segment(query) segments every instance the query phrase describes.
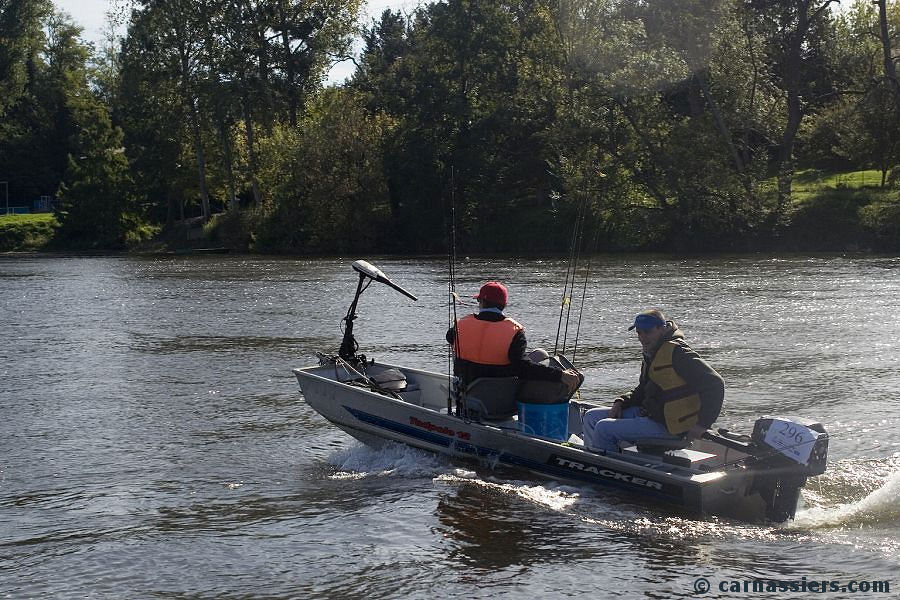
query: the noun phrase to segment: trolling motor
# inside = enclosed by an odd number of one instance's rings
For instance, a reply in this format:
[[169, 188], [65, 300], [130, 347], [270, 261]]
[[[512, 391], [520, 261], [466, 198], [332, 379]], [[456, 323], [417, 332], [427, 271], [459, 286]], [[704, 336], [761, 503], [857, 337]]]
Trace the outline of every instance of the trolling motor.
[[346, 315], [342, 320], [345, 324], [343, 339], [339, 351], [339, 356], [346, 361], [355, 364], [365, 363], [365, 356], [356, 354], [358, 344], [353, 335], [353, 322], [357, 318], [356, 309], [361, 294], [374, 280], [385, 284], [417, 302], [416, 297], [391, 281], [381, 270], [363, 259], [352, 262], [352, 268], [359, 273], [359, 279], [355, 296]]

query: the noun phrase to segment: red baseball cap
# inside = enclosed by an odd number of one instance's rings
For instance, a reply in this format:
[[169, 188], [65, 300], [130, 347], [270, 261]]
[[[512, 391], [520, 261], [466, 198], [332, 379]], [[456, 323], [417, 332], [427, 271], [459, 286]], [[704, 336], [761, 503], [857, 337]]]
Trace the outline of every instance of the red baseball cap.
[[489, 281], [482, 286], [478, 294], [473, 297], [479, 300], [489, 302], [500, 306], [505, 307], [507, 303], [508, 295], [507, 288], [501, 283], [494, 281]]

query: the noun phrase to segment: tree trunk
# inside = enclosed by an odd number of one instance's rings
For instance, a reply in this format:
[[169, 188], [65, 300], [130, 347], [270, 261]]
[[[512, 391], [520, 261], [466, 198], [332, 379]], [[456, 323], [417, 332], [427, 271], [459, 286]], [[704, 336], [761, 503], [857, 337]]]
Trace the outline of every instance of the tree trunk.
[[[673, 204], [669, 199], [667, 195], [656, 183], [657, 176], [648, 168], [644, 168], [623, 160], [618, 148], [614, 146], [609, 146], [608, 150], [621, 164], [625, 165], [635, 173], [661, 207], [667, 212], [671, 210]], [[667, 168], [666, 162], [655, 148], [653, 143], [640, 126], [623, 99], [616, 98], [616, 104], [626, 118], [650, 158], [649, 164], [658, 165], [660, 172], [667, 173]]]
[[730, 130], [725, 122], [720, 109], [711, 91], [703, 69], [697, 69], [695, 74], [701, 89], [713, 115], [718, 130], [729, 151], [737, 173], [741, 180], [746, 192], [752, 199], [753, 193], [753, 188], [751, 180], [747, 175], [745, 165], [735, 144]]
[[287, 31], [287, 17], [284, 11], [283, 5], [279, 5], [279, 19], [280, 23], [284, 65], [285, 66], [286, 88], [288, 97], [289, 119], [289, 123], [292, 128], [296, 127], [297, 123], [297, 114], [299, 105], [299, 101], [295, 84], [295, 76], [293, 51], [290, 47], [290, 38]]
[[167, 200], [166, 223], [166, 228], [171, 229], [174, 225], [176, 218], [177, 202], [170, 188], [167, 192]]
[[874, 0], [878, 7], [879, 15], [880, 38], [881, 38], [883, 52], [884, 76], [888, 79], [894, 94], [895, 111], [897, 118], [897, 122], [893, 125], [900, 128], [900, 80], [897, 75], [896, 68], [892, 56], [891, 40], [888, 25], [886, 0]]
[[260, 6], [262, 2], [258, 3], [255, 11], [252, 6], [252, 2], [247, 3], [253, 13], [252, 38], [256, 47], [257, 73], [259, 89], [263, 105], [263, 109], [258, 116], [267, 132], [271, 133], [274, 122], [275, 105], [270, 83], [269, 49], [267, 41], [267, 32], [269, 25]]
[[210, 210], [209, 197], [206, 179], [205, 153], [203, 147], [198, 113], [195, 101], [191, 93], [188, 81], [189, 73], [187, 50], [180, 48], [183, 102], [192, 128], [194, 148], [197, 161], [199, 186], [200, 186], [202, 215], [204, 222], [210, 218]]
[[257, 208], [262, 207], [262, 200], [257, 177], [257, 160], [255, 150], [255, 138], [250, 99], [246, 84], [245, 78], [241, 77], [243, 111], [245, 125], [245, 130], [248, 153], [249, 166], [250, 172], [251, 186], [255, 204]]
[[[236, 197], [234, 173], [233, 168], [233, 157], [231, 145], [230, 134], [223, 107], [223, 95], [220, 90], [221, 84], [216, 67], [211, 67], [211, 74], [210, 83], [215, 82], [213, 90], [214, 102], [214, 114], [225, 161], [226, 181], [228, 197], [228, 210], [233, 211], [239, 210], [239, 204]], [[215, 50], [213, 46], [213, 33], [210, 26], [210, 16], [205, 13], [204, 18], [205, 28], [204, 33], [207, 58], [210, 64], [214, 65]]]
[[233, 158], [228, 128], [225, 120], [220, 102], [216, 101], [216, 120], [224, 155], [229, 205], [229, 211], [239, 211], [239, 204], [236, 197], [234, 176], [233, 169]]
[[788, 92], [788, 118], [779, 149], [778, 168], [778, 182], [777, 205], [772, 219], [776, 223], [783, 219], [791, 202], [792, 190], [792, 181], [794, 173], [793, 147], [802, 117], [799, 94], [795, 88]]
[[195, 150], [197, 158], [198, 176], [201, 189], [201, 203], [202, 217], [204, 222], [209, 220], [210, 216], [210, 208], [209, 195], [206, 180], [206, 175], [205, 154], [203, 148], [198, 116], [195, 101], [191, 97], [189, 100], [189, 108], [191, 111], [191, 117]]
[[[759, 72], [754, 45], [753, 36], [746, 24], [744, 30], [747, 42], [747, 52], [751, 63], [752, 71], [752, 75], [747, 114], [753, 116], [756, 104], [756, 94], [758, 87]], [[745, 118], [742, 125], [743, 133], [743, 144], [742, 153], [744, 165], [750, 165], [752, 158], [750, 153], [751, 149], [750, 137], [751, 123], [750, 119]]]
[[800, 94], [800, 72], [802, 60], [802, 48], [809, 26], [809, 0], [799, 1], [796, 30], [789, 36], [785, 68], [785, 80], [787, 96], [787, 122], [780, 141], [778, 160], [778, 181], [777, 204], [771, 220], [776, 224], [783, 219], [791, 201], [792, 189], [792, 181], [794, 173], [793, 148], [803, 115]]

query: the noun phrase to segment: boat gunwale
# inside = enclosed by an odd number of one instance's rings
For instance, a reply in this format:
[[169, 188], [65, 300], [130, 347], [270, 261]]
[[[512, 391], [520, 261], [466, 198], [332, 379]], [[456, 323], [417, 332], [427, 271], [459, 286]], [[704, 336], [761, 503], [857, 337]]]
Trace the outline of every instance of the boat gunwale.
[[[368, 398], [400, 407], [422, 410], [448, 420], [457, 427], [462, 426], [485, 430], [493, 434], [500, 434], [525, 444], [543, 446], [548, 450], [571, 452], [587, 460], [609, 461], [614, 466], [621, 466], [638, 470], [649, 476], [670, 478], [679, 485], [703, 487], [712, 481], [726, 477], [729, 472], [719, 469], [705, 471], [664, 462], [656, 456], [638, 452], [622, 452], [615, 454], [594, 452], [582, 446], [567, 445], [562, 441], [526, 434], [521, 431], [488, 423], [465, 419], [453, 414], [448, 414], [441, 408], [418, 404], [402, 399], [395, 398], [363, 387], [347, 386], [345, 382], [311, 372], [326, 367], [324, 364], [291, 369], [295, 374], [313, 378], [329, 385], [349, 388], [354, 393], [362, 394]], [[374, 365], [441, 378], [449, 376], [431, 371], [373, 361]], [[340, 424], [327, 417], [325, 418], [340, 428]]]

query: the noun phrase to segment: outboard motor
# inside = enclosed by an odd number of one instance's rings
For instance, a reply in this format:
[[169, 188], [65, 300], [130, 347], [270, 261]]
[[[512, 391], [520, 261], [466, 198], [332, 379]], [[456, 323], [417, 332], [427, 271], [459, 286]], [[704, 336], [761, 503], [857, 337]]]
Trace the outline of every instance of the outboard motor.
[[800, 491], [808, 477], [823, 474], [826, 468], [828, 441], [828, 434], [820, 423], [812, 420], [796, 417], [781, 416], [760, 418], [755, 422], [750, 446], [754, 448], [753, 457], [750, 462], [756, 472], [751, 490], [758, 492], [766, 502], [767, 510], [766, 517], [772, 521], [781, 522], [794, 517]]

